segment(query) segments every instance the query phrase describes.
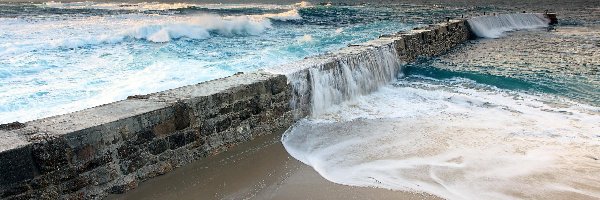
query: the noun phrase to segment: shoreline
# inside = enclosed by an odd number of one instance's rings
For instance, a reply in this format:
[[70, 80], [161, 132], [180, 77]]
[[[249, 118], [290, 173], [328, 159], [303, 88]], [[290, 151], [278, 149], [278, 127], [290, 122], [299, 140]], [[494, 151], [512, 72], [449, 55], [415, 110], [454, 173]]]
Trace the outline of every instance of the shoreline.
[[401, 191], [394, 191], [386, 189], [349, 186], [342, 185], [331, 182], [323, 178], [311, 167], [295, 159], [288, 154], [280, 141], [283, 131], [278, 131], [269, 135], [262, 136], [252, 141], [238, 145], [225, 152], [198, 160], [188, 165], [178, 168], [167, 174], [143, 182], [135, 189], [119, 195], [110, 195], [106, 199], [118, 200], [123, 199], [245, 199], [251, 198], [268, 199], [442, 199], [431, 194]]

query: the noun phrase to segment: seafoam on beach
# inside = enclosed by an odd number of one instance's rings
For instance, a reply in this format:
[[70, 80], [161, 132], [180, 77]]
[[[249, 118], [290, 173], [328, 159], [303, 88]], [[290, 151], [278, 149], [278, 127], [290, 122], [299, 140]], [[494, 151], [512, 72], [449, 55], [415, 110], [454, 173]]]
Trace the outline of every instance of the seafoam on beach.
[[600, 115], [597, 107], [583, 105], [566, 100], [559, 106], [546, 103], [557, 99], [542, 95], [538, 96], [503, 90], [463, 79], [445, 80], [416, 77], [405, 78], [372, 94], [342, 104], [317, 117], [300, 121], [285, 133], [282, 140], [289, 154], [311, 166], [325, 178], [336, 183], [355, 186], [386, 188], [396, 190], [425, 192], [449, 199], [519, 199], [523, 198], [546, 199], [562, 199], [566, 198], [583, 199], [600, 198], [600, 164], [598, 156], [600, 152]]

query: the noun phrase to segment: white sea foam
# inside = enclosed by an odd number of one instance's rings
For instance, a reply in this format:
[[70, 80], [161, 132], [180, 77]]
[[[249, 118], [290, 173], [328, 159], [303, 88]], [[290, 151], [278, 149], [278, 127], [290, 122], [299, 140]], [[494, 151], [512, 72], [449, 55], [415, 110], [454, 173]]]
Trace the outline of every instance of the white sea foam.
[[90, 1], [80, 2], [65, 2], [67, 3], [50, 1], [44, 3], [40, 5], [44, 7], [67, 9], [95, 9], [118, 10], [137, 10], [141, 11], [154, 10], [168, 10], [173, 9], [186, 8], [194, 6], [197, 6], [197, 4], [180, 3], [167, 3], [151, 2], [129, 3], [119, 3], [97, 2]]
[[548, 103], [547, 97], [500, 90], [466, 80], [456, 80], [452, 83], [446, 82], [421, 80], [399, 81], [395, 86], [387, 86], [370, 95], [355, 98], [313, 118], [302, 120], [287, 131], [282, 138], [284, 146], [292, 156], [311, 166], [325, 178], [333, 182], [346, 185], [386, 188], [396, 190], [425, 192], [449, 199], [589, 199], [600, 198], [600, 147], [600, 113], [598, 108], [564, 101], [560, 107]]
[[122, 38], [128, 38], [143, 39], [154, 42], [167, 42], [173, 39], [185, 38], [196, 39], [205, 39], [210, 37], [210, 32], [215, 32], [219, 34], [228, 36], [237, 35], [257, 35], [272, 27], [270, 21], [266, 20], [253, 20], [247, 16], [225, 17], [227, 18], [211, 15], [206, 15], [204, 16], [198, 17], [185, 23], [158, 25], [146, 25], [127, 32], [123, 34]]
[[313, 41], [314, 40], [312, 36], [313, 35], [307, 34], [303, 36], [298, 38], [298, 42], [303, 43], [308, 43]]
[[[6, 56], [24, 52], [43, 49], [64, 48], [75, 48], [105, 44], [113, 44], [123, 42], [129, 40], [143, 40], [160, 43], [182, 38], [195, 39], [206, 39], [211, 37], [211, 33], [214, 33], [225, 36], [244, 35], [257, 35], [262, 33], [268, 29], [272, 28], [271, 18], [279, 20], [289, 20], [302, 19], [297, 13], [289, 12], [262, 16], [229, 16], [223, 17], [215, 15], [206, 15], [190, 17], [182, 17], [173, 21], [180, 21], [176, 23], [171, 23], [159, 20], [152, 20], [138, 23], [134, 21], [122, 25], [127, 27], [117, 27], [115, 33], [98, 33], [98, 35], [63, 37], [53, 37], [42, 40], [26, 40], [0, 44], [0, 56]], [[93, 23], [93, 18], [91, 21], [85, 23]], [[71, 26], [76, 26], [79, 24], [74, 24]]]
[[172, 3], [150, 2], [129, 3], [109, 2], [95, 2], [91, 1], [77, 2], [59, 2], [51, 1], [38, 5], [44, 7], [66, 9], [93, 9], [116, 10], [133, 10], [137, 11], [160, 10], [165, 10], [182, 9], [195, 7], [197, 8], [220, 9], [232, 9], [251, 8], [274, 9], [289, 9], [311, 7], [312, 3], [303, 1], [289, 5], [263, 4], [207, 4], [185, 3]]
[[[8, 56], [36, 50], [63, 48], [75, 48], [118, 43], [130, 40], [142, 40], [161, 43], [183, 38], [194, 39], [207, 39], [211, 37], [211, 32], [226, 36], [241, 35], [259, 35], [268, 29], [272, 28], [271, 20], [283, 21], [296, 20], [301, 20], [302, 18], [297, 9], [309, 5], [305, 3], [286, 5], [254, 4], [200, 4], [143, 2], [139, 3], [105, 3], [85, 1], [85, 2], [73, 2], [69, 3], [53, 2], [45, 2], [42, 6], [67, 9], [99, 9], [120, 10], [124, 9], [133, 10], [162, 10], [192, 7], [204, 7], [214, 9], [254, 8], [277, 9], [290, 9], [284, 12], [257, 15], [235, 16], [220, 16], [207, 14], [198, 16], [171, 16], [149, 15], [141, 13], [128, 15], [106, 16], [92, 16], [85, 18], [76, 18], [68, 21], [60, 20], [60, 24], [52, 18], [31, 20], [17, 18], [13, 19], [0, 19], [3, 23], [0, 28], [9, 30], [8, 34], [15, 35], [24, 35], [20, 39], [0, 44], [0, 56]], [[77, 34], [67, 35], [60, 31], [53, 35], [51, 33], [61, 29], [78, 30]], [[47, 37], [37, 38], [40, 34], [27, 32], [28, 28], [43, 31]], [[14, 29], [10, 27], [23, 27], [20, 29]]]
[[[297, 73], [302, 67], [295, 65], [286, 65], [269, 69], [270, 72], [277, 73], [286, 74], [296, 94], [292, 101], [303, 101], [301, 102], [292, 102], [292, 105], [302, 107], [308, 105], [313, 116], [317, 116], [321, 113], [340, 103], [374, 91], [393, 80], [401, 70], [402, 62], [399, 58], [395, 48], [391, 46], [385, 45], [377, 48], [363, 47], [347, 48], [333, 53], [337, 60], [334, 67], [330, 67], [331, 63], [325, 62], [322, 63], [318, 62], [314, 63], [309, 61], [307, 65], [301, 66], [311, 66], [306, 77]], [[306, 42], [312, 40], [312, 36], [303, 36], [299, 41]], [[307, 100], [306, 96], [311, 98]]]
[[293, 4], [294, 6], [303, 8], [304, 7], [310, 7], [313, 5], [309, 2], [304, 1], [297, 3]]
[[521, 13], [517, 14], [504, 14], [492, 16], [484, 16], [472, 18], [467, 21], [471, 29], [477, 36], [485, 38], [497, 38], [502, 36], [505, 32], [517, 30], [529, 29], [533, 29], [547, 27], [550, 21], [540, 14]]
[[282, 21], [298, 20], [302, 20], [303, 19], [299, 13], [297, 9], [293, 9], [288, 11], [280, 13], [270, 14], [257, 15], [254, 17], [260, 18], [265, 18]]
[[[14, 85], [15, 89], [9, 90], [4, 93], [0, 94], [0, 105], [3, 105], [0, 117], [0, 123], [6, 123], [16, 121], [24, 122], [51, 116], [64, 114], [124, 99], [131, 95], [138, 94], [147, 94], [214, 79], [224, 77], [235, 73], [235, 71], [229, 71], [218, 68], [203, 67], [209, 64], [205, 61], [172, 58], [165, 60], [158, 60], [141, 70], [131, 71], [116, 71], [101, 73], [98, 69], [109, 71], [119, 65], [119, 61], [111, 58], [103, 58], [97, 55], [92, 55], [78, 66], [83, 69], [61, 70], [57, 72], [40, 72], [40, 76], [55, 77], [53, 85], [32, 86], [33, 83]], [[9, 108], [10, 103], [15, 102], [10, 98], [18, 98], [27, 94], [33, 94], [39, 91], [49, 91], [46, 97], [54, 101], [37, 101], [33, 99], [21, 100], [22, 104], [15, 104]], [[65, 99], [60, 90], [68, 89], [78, 95], [78, 100]], [[82, 75], [93, 76], [85, 80], [73, 81], [62, 81], [61, 77], [77, 77]], [[108, 85], [85, 84], [90, 81], [99, 78], [106, 80]], [[103, 54], [110, 53], [106, 50], [97, 54]]]

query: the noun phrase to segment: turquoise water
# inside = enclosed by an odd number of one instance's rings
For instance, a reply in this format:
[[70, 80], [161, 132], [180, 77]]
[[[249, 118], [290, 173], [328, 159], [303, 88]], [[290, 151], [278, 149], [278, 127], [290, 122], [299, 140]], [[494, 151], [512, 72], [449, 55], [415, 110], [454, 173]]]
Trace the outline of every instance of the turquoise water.
[[600, 106], [600, 76], [593, 66], [586, 67], [572, 66], [573, 69], [555, 68], [542, 65], [532, 65], [516, 70], [501, 66], [474, 66], [466, 67], [454, 66], [446, 62], [434, 60], [423, 60], [419, 62], [411, 64], [407, 67], [406, 74], [409, 75], [429, 77], [442, 80], [456, 78], [465, 78], [479, 83], [493, 86], [504, 89], [526, 92], [534, 94], [548, 94], [558, 96], [593, 106]]
[[[0, 111], [0, 123], [31, 120], [75, 111], [123, 99], [131, 95], [151, 93], [232, 75], [237, 72], [254, 71], [339, 49], [349, 44], [367, 41], [382, 35], [410, 29], [419, 26], [438, 22], [448, 17], [456, 17], [484, 11], [489, 12], [497, 8], [483, 7], [453, 7], [410, 5], [315, 6], [304, 2], [286, 5], [258, 4], [220, 4], [110, 3], [79, 2], [73, 3], [19, 4], [0, 4]], [[532, 66], [509, 74], [495, 73], [504, 69], [491, 67], [472, 69], [468, 67], [433, 65], [431, 60], [409, 66], [407, 73], [437, 78], [463, 77], [502, 88], [555, 94], [598, 106], [600, 80], [597, 72], [582, 74], [543, 70], [544, 66]]]
[[[483, 27], [481, 36], [496, 39], [479, 39], [466, 42], [436, 58], [419, 60], [413, 63], [401, 66], [402, 71], [397, 79], [369, 78], [374, 75], [387, 74], [391, 62], [368, 62], [374, 57], [384, 61], [398, 59], [385, 53], [378, 53], [349, 64], [341, 64], [339, 70], [310, 69], [310, 85], [294, 84], [298, 90], [309, 87], [312, 111], [311, 116], [299, 120], [284, 133], [281, 140], [288, 154], [311, 167], [324, 178], [338, 184], [432, 194], [443, 199], [600, 199], [598, 184], [600, 169], [598, 161], [600, 139], [600, 88], [597, 64], [593, 46], [598, 37], [580, 28], [550, 32], [543, 26], [528, 26], [525, 22], [540, 21], [529, 14], [516, 14], [509, 16], [486, 16], [484, 20], [476, 20]], [[561, 46], [558, 41], [565, 38], [571, 41]], [[378, 90], [371, 90], [370, 85], [379, 85]], [[509, 33], [506, 30], [530, 29]]]
[[[409, 21], [407, 10], [417, 9], [407, 5], [406, 10], [357, 6], [312, 6], [305, 4], [280, 5], [242, 4], [229, 5], [211, 4], [167, 4], [151, 3], [129, 4], [105, 4], [85, 2], [83, 3], [9, 4], [0, 6], [4, 16], [0, 16], [0, 84], [0, 122], [25, 121], [74, 111], [124, 99], [129, 95], [146, 94], [232, 75], [237, 72], [247, 72], [292, 61], [338, 49], [352, 43], [368, 41], [381, 35], [410, 29], [422, 23], [418, 20]], [[445, 12], [440, 8], [436, 12]]]

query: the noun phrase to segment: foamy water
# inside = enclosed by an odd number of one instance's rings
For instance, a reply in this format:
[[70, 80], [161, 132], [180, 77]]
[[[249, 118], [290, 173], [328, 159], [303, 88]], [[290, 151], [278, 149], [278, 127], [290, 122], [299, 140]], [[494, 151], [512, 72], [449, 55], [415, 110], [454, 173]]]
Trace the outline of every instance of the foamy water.
[[441, 80], [412, 76], [401, 80], [370, 95], [360, 97], [337, 106], [318, 116], [300, 121], [285, 133], [282, 140], [286, 149], [294, 157], [311, 166], [325, 178], [339, 184], [431, 193], [446, 199], [590, 199], [600, 198], [600, 131], [600, 108], [583, 105], [543, 94], [536, 95], [498, 89], [492, 86], [478, 84], [467, 79], [453, 79]]
[[468, 23], [473, 33], [480, 37], [487, 38], [497, 38], [503, 36], [504, 32], [529, 29], [544, 28], [549, 26], [549, 20], [545, 18], [542, 14], [534, 14], [520, 13], [518, 14], [503, 14], [491, 16], [484, 16], [476, 17], [468, 19]]
[[[75, 111], [124, 99], [131, 95], [151, 93], [223, 77], [239, 72], [247, 72], [302, 59], [306, 57], [338, 49], [348, 44], [366, 41], [377, 37], [382, 34], [406, 30], [417, 25], [395, 20], [400, 17], [395, 10], [358, 7], [314, 7], [305, 2], [287, 5], [243, 4], [175, 4], [153, 3], [109, 3], [77, 2], [73, 3], [58, 3], [5, 5], [7, 10], [16, 11], [0, 17], [0, 107], [0, 123], [18, 121], [22, 122]], [[17, 12], [21, 8], [29, 11]]]

